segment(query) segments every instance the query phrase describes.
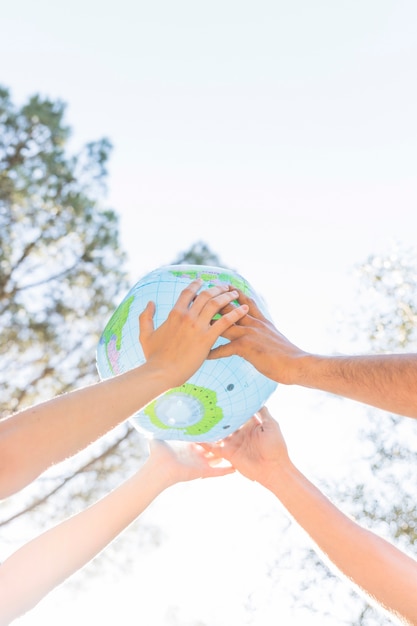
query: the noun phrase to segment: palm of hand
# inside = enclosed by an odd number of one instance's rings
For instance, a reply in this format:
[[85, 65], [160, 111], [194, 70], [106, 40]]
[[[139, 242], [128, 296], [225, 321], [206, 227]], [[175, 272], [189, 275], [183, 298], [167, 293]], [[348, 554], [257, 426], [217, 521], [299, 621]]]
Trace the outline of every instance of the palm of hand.
[[228, 460], [237, 471], [252, 480], [256, 480], [262, 483], [265, 477], [269, 475], [275, 466], [288, 459], [287, 447], [278, 424], [264, 406], [259, 412], [259, 416], [255, 416], [245, 424], [237, 431], [215, 446], [217, 450], [217, 454]]
[[150, 451], [151, 457], [157, 466], [162, 467], [172, 483], [193, 480], [199, 478], [203, 478], [223, 475], [232, 472], [233, 468], [223, 467], [213, 467], [218, 461], [211, 452], [204, 449], [196, 444], [184, 443], [179, 444], [175, 448], [162, 441], [152, 440], [150, 443]]

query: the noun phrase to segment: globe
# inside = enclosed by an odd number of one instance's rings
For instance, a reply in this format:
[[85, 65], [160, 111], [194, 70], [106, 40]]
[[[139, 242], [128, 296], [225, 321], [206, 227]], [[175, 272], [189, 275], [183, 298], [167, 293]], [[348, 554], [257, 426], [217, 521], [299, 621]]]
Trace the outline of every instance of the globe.
[[[192, 377], [179, 387], [171, 389], [144, 407], [131, 417], [131, 421], [137, 430], [146, 436], [164, 440], [210, 442], [222, 439], [236, 430], [261, 408], [277, 387], [277, 383], [262, 375], [247, 361], [241, 357], [235, 355], [225, 358], [205, 361]], [[200, 278], [204, 281], [201, 289], [220, 284], [233, 285], [255, 300], [265, 317], [271, 319], [264, 302], [248, 282], [238, 273], [224, 268], [202, 265], [169, 265], [154, 270], [139, 280], [126, 295], [109, 320], [101, 336], [97, 349], [97, 367], [101, 380], [123, 373], [146, 362], [139, 340], [139, 316], [150, 300], [155, 302], [154, 324], [156, 328], [165, 321], [181, 292], [193, 279]], [[229, 341], [221, 336], [213, 347]]]

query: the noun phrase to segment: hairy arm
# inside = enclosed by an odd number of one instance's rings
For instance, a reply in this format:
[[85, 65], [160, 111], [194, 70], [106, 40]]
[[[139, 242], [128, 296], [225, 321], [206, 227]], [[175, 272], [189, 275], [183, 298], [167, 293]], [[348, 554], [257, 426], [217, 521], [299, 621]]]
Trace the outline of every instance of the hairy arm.
[[417, 354], [390, 354], [386, 355], [341, 356], [327, 357], [309, 355], [300, 360], [298, 371], [298, 384], [307, 387], [318, 389], [368, 404], [387, 411], [417, 419]]
[[392, 412], [410, 417], [417, 418], [417, 354], [398, 354], [362, 356], [320, 356], [307, 353], [296, 346], [277, 330], [270, 320], [266, 319], [253, 300], [239, 292], [239, 301], [246, 304], [249, 309], [248, 315], [226, 330], [223, 335], [231, 341], [211, 351], [210, 358], [220, 358], [236, 354], [248, 360], [261, 372], [268, 377], [282, 384], [293, 384], [316, 389], [342, 396]]

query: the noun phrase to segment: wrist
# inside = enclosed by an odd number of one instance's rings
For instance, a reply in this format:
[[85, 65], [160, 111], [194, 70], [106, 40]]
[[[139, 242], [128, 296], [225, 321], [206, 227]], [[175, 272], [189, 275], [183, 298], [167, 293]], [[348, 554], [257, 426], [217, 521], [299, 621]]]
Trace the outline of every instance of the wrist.
[[162, 366], [150, 360], [139, 367], [143, 368], [152, 385], [154, 385], [159, 392], [159, 394], [163, 393], [173, 388], [181, 385], [185, 382], [185, 378], [179, 375], [178, 366], [176, 366], [172, 363]]
[[288, 456], [284, 459], [281, 459], [273, 463], [257, 480], [260, 484], [273, 493], [278, 497], [282, 490], [283, 489], [287, 489], [289, 485], [293, 482], [298, 471], [291, 461]]
[[131, 370], [131, 374], [137, 379], [137, 390], [143, 393], [144, 386], [150, 399], [154, 399], [169, 390], [176, 386], [175, 373], [168, 368], [163, 368], [149, 361]]
[[323, 367], [328, 358], [308, 353], [304, 353], [297, 357], [293, 362], [291, 377], [291, 384], [307, 387], [315, 388], [317, 385], [317, 380], [320, 378]]
[[151, 454], [145, 462], [141, 469], [142, 476], [147, 482], [154, 489], [156, 493], [160, 493], [177, 482], [173, 477], [170, 471], [166, 468], [164, 464], [153, 459]]

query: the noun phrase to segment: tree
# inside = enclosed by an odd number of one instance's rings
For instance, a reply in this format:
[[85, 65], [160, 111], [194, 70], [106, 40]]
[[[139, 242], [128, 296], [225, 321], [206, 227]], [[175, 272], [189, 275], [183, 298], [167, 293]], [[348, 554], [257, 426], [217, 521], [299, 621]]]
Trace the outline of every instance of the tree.
[[[65, 104], [34, 96], [20, 108], [13, 104], [6, 88], [0, 88], [0, 324], [2, 340], [0, 347], [0, 383], [3, 389], [1, 418], [27, 406], [96, 380], [95, 351], [98, 339], [114, 307], [128, 287], [124, 268], [126, 255], [121, 251], [118, 238], [118, 218], [114, 211], [102, 208], [107, 173], [106, 168], [111, 146], [107, 138], [87, 144], [78, 154], [68, 156], [68, 141], [72, 132], [64, 122]], [[110, 489], [128, 473], [133, 464], [144, 458], [145, 444], [127, 422], [72, 459], [55, 467], [20, 496], [0, 504], [3, 519], [0, 526], [4, 526], [30, 515], [32, 524], [38, 520], [50, 519], [57, 513], [66, 516]], [[205, 243], [198, 242], [176, 262], [198, 263], [218, 260]]]
[[0, 294], [1, 360], [0, 383], [2, 387], [2, 417], [27, 405], [92, 380], [94, 372], [94, 347], [101, 327], [125, 281], [123, 268], [125, 255], [119, 249], [117, 215], [112, 211], [99, 208], [105, 180], [110, 143], [105, 139], [88, 144], [78, 155], [67, 157], [66, 147], [71, 131], [64, 123], [65, 105], [35, 96], [19, 109], [12, 104], [8, 91], [2, 87], [0, 91]]
[[208, 244], [203, 241], [196, 241], [187, 252], [181, 252], [173, 264], [185, 264], [206, 265], [226, 267], [220, 261], [218, 255], [209, 248]]
[[[381, 416], [380, 412], [368, 410], [368, 418], [362, 429], [362, 440], [367, 451], [368, 475], [351, 491], [344, 495], [355, 504], [355, 513], [359, 519], [407, 552], [414, 554], [417, 546], [417, 507], [415, 485], [415, 469], [417, 461], [417, 432], [414, 420], [396, 415]], [[392, 251], [384, 255], [372, 255], [359, 268], [363, 286], [362, 296], [363, 306], [368, 311], [367, 324], [361, 326], [368, 352], [374, 353], [414, 352], [417, 338], [417, 250], [401, 250], [396, 246]]]
[[[6, 88], [0, 88], [0, 383], [2, 390], [2, 418], [26, 406], [96, 380], [95, 349], [101, 330], [119, 296], [126, 287], [125, 256], [119, 245], [117, 216], [115, 212], [102, 206], [105, 191], [106, 167], [111, 148], [110, 142], [106, 138], [87, 144], [78, 154], [68, 155], [68, 142], [72, 133], [64, 120], [65, 104], [34, 95], [21, 108], [14, 105]], [[58, 478], [37, 484], [33, 498], [24, 503], [23, 510], [32, 509], [38, 500], [42, 502], [79, 473], [79, 468], [64, 470], [60, 467]], [[93, 460], [82, 456], [79, 463], [91, 472]], [[111, 440], [100, 452], [100, 456], [113, 450], [115, 443]], [[7, 502], [2, 508], [9, 511], [12, 504]]]

